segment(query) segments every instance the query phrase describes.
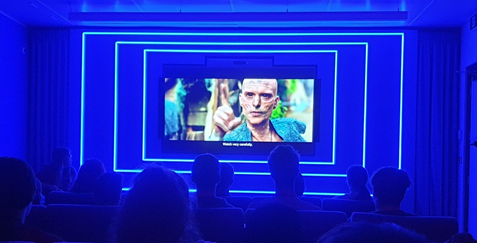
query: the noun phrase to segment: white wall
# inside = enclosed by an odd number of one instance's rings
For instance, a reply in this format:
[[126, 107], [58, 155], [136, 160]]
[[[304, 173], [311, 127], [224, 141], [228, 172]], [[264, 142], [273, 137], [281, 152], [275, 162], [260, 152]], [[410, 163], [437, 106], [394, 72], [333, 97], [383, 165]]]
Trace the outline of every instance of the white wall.
[[26, 160], [27, 156], [27, 130], [28, 100], [28, 56], [25, 52], [28, 44], [28, 33], [26, 27], [0, 14], [0, 28], [2, 32], [0, 35], [0, 128], [0, 156], [6, 156], [15, 157]]
[[[467, 22], [462, 28], [461, 51], [461, 71], [464, 71], [466, 67], [477, 62], [477, 27], [470, 31], [470, 22]], [[468, 90], [471, 88], [467, 82], [465, 73], [461, 72], [461, 95], [460, 120], [460, 129], [462, 132], [462, 138], [460, 142], [460, 157], [464, 159], [464, 161], [470, 159], [466, 157], [464, 152], [469, 146], [469, 140], [467, 139], [466, 128], [470, 123], [470, 117], [465, 116], [468, 108], [468, 104], [466, 104], [468, 96], [467, 95]], [[475, 238], [477, 235], [477, 217], [476, 219], [477, 211], [477, 161], [470, 160], [470, 176], [469, 180], [470, 184], [469, 191], [463, 193], [469, 193], [469, 224], [468, 228]], [[465, 183], [462, 179], [460, 183]], [[477, 148], [470, 148], [475, 150]], [[473, 84], [477, 86], [477, 83]]]

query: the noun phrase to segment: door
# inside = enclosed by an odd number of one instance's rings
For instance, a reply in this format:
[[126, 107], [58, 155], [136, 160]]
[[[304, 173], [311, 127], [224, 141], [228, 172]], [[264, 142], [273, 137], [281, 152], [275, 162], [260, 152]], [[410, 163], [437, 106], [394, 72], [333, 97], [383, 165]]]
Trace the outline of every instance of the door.
[[470, 114], [470, 137], [469, 162], [469, 196], [468, 227], [469, 231], [475, 238], [477, 235], [477, 72], [473, 71], [474, 75], [470, 75], [471, 85], [471, 95]]

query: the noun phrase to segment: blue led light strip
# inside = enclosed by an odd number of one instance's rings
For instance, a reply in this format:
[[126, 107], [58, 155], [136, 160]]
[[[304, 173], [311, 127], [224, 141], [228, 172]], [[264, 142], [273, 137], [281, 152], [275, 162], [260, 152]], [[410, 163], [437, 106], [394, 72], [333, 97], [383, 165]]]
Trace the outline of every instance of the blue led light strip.
[[[340, 177], [345, 178], [347, 174], [336, 174], [316, 173], [302, 173], [302, 176], [307, 177]], [[270, 172], [234, 172], [234, 175], [244, 175], [263, 176], [270, 176]], [[114, 172], [131, 173], [139, 173], [143, 171], [140, 169], [124, 170], [126, 169], [119, 169]], [[172, 170], [175, 172], [179, 174], [189, 174], [192, 172], [189, 170]]]
[[404, 33], [402, 33], [401, 46], [401, 60], [400, 81], [400, 104], [399, 125], [399, 150], [398, 154], [399, 158], [398, 163], [398, 168], [401, 169], [402, 165], [402, 136], [403, 130], [402, 132], [403, 114], [403, 83], [404, 63]]
[[[332, 162], [305, 162], [302, 164], [319, 165], [331, 165], [335, 164], [336, 144], [336, 122], [337, 78], [338, 52], [335, 50], [193, 50], [171, 49], [143, 49], [144, 55], [143, 65], [144, 69], [143, 80], [143, 129], [142, 160], [144, 161], [155, 162], [168, 161], [167, 159], [145, 158], [146, 124], [146, 116], [147, 104], [146, 99], [147, 95], [146, 91], [147, 83], [147, 54], [150, 52], [169, 52], [192, 53], [335, 53], [335, 68], [334, 72], [335, 76], [334, 81], [334, 98], [333, 121]], [[266, 163], [266, 161], [261, 161], [247, 160], [246, 163]], [[222, 160], [225, 162], [235, 163], [235, 160]], [[118, 50], [118, 46], [121, 42], [116, 42], [116, 51]], [[117, 120], [114, 121], [115, 127], [117, 127]], [[366, 42], [360, 44], [368, 46]], [[117, 160], [112, 160], [115, 165]], [[113, 143], [117, 143], [116, 138]], [[114, 82], [117, 83], [117, 77]], [[116, 54], [116, 60], [118, 59]]]
[[[400, 116], [399, 139], [399, 168], [401, 168], [402, 163], [402, 119], [403, 97], [403, 81], [404, 49], [404, 33], [146, 33], [116, 32], [84, 32], [82, 40], [82, 67], [81, 71], [82, 73], [81, 82], [82, 80], [81, 89], [81, 122], [80, 127], [81, 131], [80, 138], [80, 165], [83, 161], [84, 137], [84, 112], [85, 104], [84, 100], [85, 78], [85, 53], [86, 49], [85, 44], [87, 34], [92, 35], [193, 35], [232, 36], [321, 36], [319, 35], [325, 36], [329, 35], [338, 36], [343, 36], [350, 35], [354, 36], [377, 35], [381, 36], [392, 35], [400, 35], [402, 39], [401, 44], [401, 74], [400, 107]], [[365, 165], [365, 147], [363, 149], [363, 165]], [[363, 141], [363, 147], [366, 144]], [[303, 165], [308, 162], [302, 162]], [[337, 196], [342, 194], [333, 194]], [[366, 53], [366, 59], [368, 54]], [[168, 161], [173, 161], [169, 159]]]
[[81, 107], [80, 113], [81, 111], [80, 123], [80, 167], [83, 163], [84, 140], [84, 118], [85, 98], [85, 68], [85, 63], [86, 43], [86, 36], [83, 32], [82, 39], [82, 56], [81, 77]]
[[198, 32], [194, 33], [188, 32], [83, 32], [83, 35], [126, 35], [163, 36], [388, 36], [396, 36], [403, 35], [403, 33], [395, 33], [391, 32], [387, 33], [379, 32], [374, 33], [370, 32], [361, 33], [359, 32], [353, 33], [347, 32], [349, 33], [202, 33]]
[[[228, 192], [232, 193], [243, 194], [275, 194], [275, 191], [263, 191], [243, 190], [231, 190]], [[340, 196], [346, 194], [344, 193], [338, 193], [320, 192], [305, 192], [302, 194], [310, 196]], [[190, 188], [188, 193], [192, 193], [196, 192], [196, 189]], [[132, 188], [128, 188], [124, 187], [126, 188], [122, 188], [123, 191], [128, 191]]]
[[232, 46], [243, 45], [247, 46], [256, 45], [279, 45], [294, 46], [321, 45], [362, 45], [367, 45], [367, 42], [163, 42], [155, 41], [151, 42], [131, 41], [117, 41], [116, 44], [142, 45], [205, 45]]

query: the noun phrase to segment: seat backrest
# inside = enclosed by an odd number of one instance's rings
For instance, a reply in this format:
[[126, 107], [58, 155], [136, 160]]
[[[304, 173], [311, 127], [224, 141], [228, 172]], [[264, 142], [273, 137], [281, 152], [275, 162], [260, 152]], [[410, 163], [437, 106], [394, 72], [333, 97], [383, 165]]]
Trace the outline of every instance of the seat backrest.
[[94, 197], [93, 193], [77, 193], [65, 192], [57, 191], [53, 191], [48, 194], [48, 195], [45, 200], [46, 205], [53, 204], [69, 204], [90, 205], [96, 205], [96, 200]]
[[372, 200], [366, 201], [355, 200], [337, 199], [323, 199], [322, 204], [322, 208], [323, 210], [332, 211], [338, 211], [345, 212], [347, 216], [347, 217], [351, 217], [352, 213], [355, 212], [371, 212], [375, 210], [375, 206], [373, 201]]
[[[317, 206], [322, 207], [322, 199], [319, 197], [308, 196], [304, 196], [299, 198], [301, 199], [301, 200], [312, 203]], [[335, 210], [333, 211], [338, 211], [339, 210]], [[330, 210], [332, 211], [334, 210]]]
[[[336, 211], [305, 210], [297, 210], [301, 218], [304, 235], [304, 239], [306, 243], [313, 243], [317, 241], [320, 236], [339, 225], [347, 222], [347, 217], [345, 213]], [[253, 214], [255, 209], [248, 209], [245, 215], [247, 220]]]
[[103, 206], [81, 205], [56, 205], [48, 205], [46, 209], [45, 231], [60, 236], [63, 240], [73, 242], [106, 242], [110, 240], [111, 227], [116, 218], [119, 207], [115, 206]]
[[379, 223], [388, 222], [396, 224], [421, 234], [425, 235], [429, 240], [439, 242], [443, 242], [449, 239], [458, 232], [458, 223], [456, 218], [450, 217], [428, 216], [399, 216], [385, 215], [370, 213], [357, 213], [353, 213], [350, 219], [351, 222], [360, 222], [364, 221], [374, 223]]
[[240, 242], [244, 226], [244, 211], [240, 208], [202, 208], [195, 210], [195, 217], [198, 228], [204, 240], [211, 241], [219, 243], [231, 243]]
[[272, 198], [272, 196], [255, 196], [253, 197], [252, 198], [250, 203], [252, 204], [255, 203], [268, 199]]
[[232, 196], [228, 197], [225, 197], [225, 198], [229, 204], [233, 205], [235, 207], [240, 208], [245, 211], [247, 209], [251, 202], [252, 198], [247, 196]]

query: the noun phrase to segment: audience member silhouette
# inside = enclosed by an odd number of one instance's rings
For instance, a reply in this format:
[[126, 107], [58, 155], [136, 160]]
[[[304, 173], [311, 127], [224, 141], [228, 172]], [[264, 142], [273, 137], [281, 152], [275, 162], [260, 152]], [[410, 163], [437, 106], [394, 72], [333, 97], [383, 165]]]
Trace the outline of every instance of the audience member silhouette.
[[361, 222], [357, 223], [350, 223], [344, 224], [332, 229], [321, 237], [316, 243], [340, 243], [344, 242], [349, 243], [422, 243], [431, 243], [424, 236], [394, 224], [389, 223], [379, 224], [374, 224], [366, 222]]
[[69, 148], [56, 148], [52, 154], [52, 160], [50, 163], [43, 166], [39, 173], [37, 173], [37, 178], [41, 181], [42, 185], [42, 189], [43, 195], [47, 196], [51, 191], [58, 191], [60, 190], [65, 191], [69, 190], [76, 177], [76, 171], [71, 165], [71, 154]]
[[450, 240], [445, 241], [445, 243], [477, 243], [477, 242], [470, 233], [464, 232], [462, 233], [460, 233], [456, 234], [449, 239]]
[[186, 243], [195, 242], [199, 237], [191, 220], [192, 212], [190, 207], [188, 187], [182, 177], [171, 171], [162, 167], [157, 166], [144, 169], [136, 178], [132, 189], [130, 190], [120, 211], [116, 231], [117, 243]]
[[36, 178], [35, 177], [35, 181], [36, 189], [33, 201], [33, 204], [37, 205], [41, 205], [44, 204], [45, 200], [45, 198], [42, 193], [42, 185], [41, 181]]
[[106, 173], [106, 170], [103, 163], [97, 159], [89, 159], [84, 161], [83, 165], [79, 169], [77, 177], [71, 189], [71, 192], [78, 193], [93, 193], [96, 180], [103, 174]]
[[275, 184], [275, 188], [276, 194], [269, 199], [263, 200], [259, 202], [251, 204], [248, 208], [255, 208], [262, 204], [272, 202], [280, 202], [296, 210], [320, 210], [319, 207], [311, 203], [299, 199], [295, 193], [295, 181], [299, 173], [299, 155], [293, 147], [289, 145], [279, 145], [272, 150], [268, 158], [268, 162], [270, 174]]
[[123, 175], [116, 173], [104, 173], [96, 180], [94, 188], [94, 196], [98, 205], [119, 205], [122, 193], [122, 183]]
[[195, 158], [192, 166], [191, 177], [192, 181], [196, 184], [196, 202], [194, 202], [198, 208], [212, 208], [229, 207], [233, 207], [224, 199], [216, 196], [216, 186], [220, 180], [220, 164], [218, 160], [214, 155], [210, 154], [201, 154]]
[[303, 234], [303, 230], [300, 216], [297, 211], [286, 205], [281, 203], [268, 203], [260, 206], [253, 211], [248, 219], [247, 219], [245, 231], [245, 242], [252, 243], [298, 243], [303, 242], [304, 237]]
[[297, 197], [302, 197], [304, 193], [305, 189], [305, 184], [304, 179], [301, 173], [298, 173], [298, 174], [295, 181], [295, 193]]
[[220, 176], [220, 180], [216, 188], [216, 196], [223, 197], [230, 197], [231, 195], [229, 191], [231, 186], [233, 182], [234, 174], [234, 170], [233, 166], [229, 163], [220, 163], [220, 172], [221, 170]]
[[390, 215], [406, 216], [410, 216], [414, 215], [400, 209], [400, 206], [405, 194], [411, 183], [410, 179], [408, 175], [405, 171], [392, 167], [383, 167], [374, 173], [371, 179], [371, 184], [373, 188], [373, 196], [376, 210], [375, 213]]
[[43, 243], [57, 242], [62, 241], [59, 237], [46, 233], [42, 231], [25, 225], [24, 220], [30, 211], [31, 205], [35, 195], [36, 187], [36, 179], [32, 169], [27, 163], [19, 159], [7, 157], [1, 157], [0, 160], [0, 241], [29, 241]]
[[366, 169], [361, 166], [355, 165], [348, 168], [347, 173], [347, 179], [346, 179], [350, 192], [342, 196], [334, 197], [338, 199], [359, 200], [364, 200], [362, 201], [372, 200], [370, 193], [366, 186], [368, 179], [368, 173]]

